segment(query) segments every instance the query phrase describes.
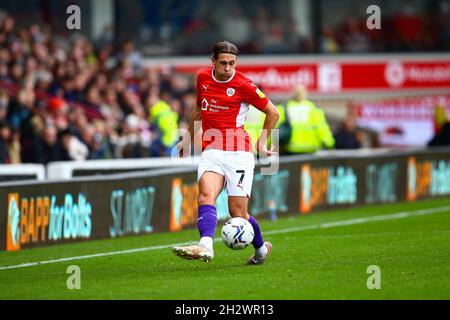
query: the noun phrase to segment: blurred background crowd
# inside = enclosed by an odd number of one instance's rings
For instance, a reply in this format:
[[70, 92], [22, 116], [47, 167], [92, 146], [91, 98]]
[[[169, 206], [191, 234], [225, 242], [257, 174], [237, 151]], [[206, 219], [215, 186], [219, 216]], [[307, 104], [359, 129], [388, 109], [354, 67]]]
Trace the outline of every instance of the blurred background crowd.
[[140, 53], [135, 50], [132, 42], [127, 41], [117, 49], [108, 44], [98, 47], [84, 37], [77, 37], [62, 44], [55, 41], [51, 32], [35, 24], [25, 28], [17, 28], [13, 16], [4, 16], [0, 22], [0, 89], [1, 163], [47, 163], [51, 161], [143, 157], [168, 155], [168, 149], [175, 141], [178, 124], [185, 122], [195, 103], [195, 94], [192, 81], [175, 74], [168, 67], [142, 67]]
[[[277, 1], [269, 0], [225, 1], [219, 4], [213, 0], [126, 0], [110, 0], [111, 6], [102, 6], [103, 0], [92, 6], [91, 0], [39, 0], [5, 1], [0, 1], [0, 8], [14, 16], [20, 25], [35, 23], [51, 28], [54, 36], [67, 36], [65, 9], [72, 4], [76, 4], [83, 8], [83, 33], [89, 34], [96, 43], [119, 42], [131, 39], [145, 55], [153, 54], [170, 55], [203, 55], [210, 50], [211, 44], [223, 38], [237, 44], [243, 54], [272, 54], [382, 52], [425, 51], [437, 51], [450, 49], [450, 3], [446, 0], [331, 0], [305, 1], [289, 0]], [[377, 5], [382, 9], [380, 13], [382, 29], [376, 33], [372, 32], [366, 27], [367, 9], [371, 5]], [[106, 19], [111, 16], [112, 23], [96, 27], [97, 20]]]
[[[146, 1], [134, 0], [135, 5], [123, 8], [125, 22], [130, 18], [134, 21], [142, 21], [142, 25], [121, 25], [119, 37], [132, 37], [150, 51], [156, 46], [144, 46], [149, 42], [164, 48], [166, 53], [184, 55], [205, 54], [218, 35], [239, 45], [241, 53], [249, 54], [341, 53], [420, 51], [437, 51], [450, 49], [450, 4], [445, 1], [383, 1], [325, 0], [311, 2], [312, 25], [305, 24], [301, 16], [295, 16], [289, 1], [270, 1], [250, 0], [245, 2], [233, 0], [221, 3], [218, 11], [217, 1], [208, 0], [204, 1], [191, 0], [180, 2], [175, 0], [165, 1], [163, 6], [155, 5], [156, 1]], [[365, 9], [371, 4], [378, 4], [383, 7], [382, 18], [383, 31], [377, 33], [370, 32], [366, 25], [367, 16]], [[192, 46], [190, 41], [195, 41], [196, 45]], [[299, 6], [299, 10], [307, 9]]]
[[[175, 1], [137, 0], [115, 1], [114, 25], [107, 26], [97, 36], [93, 36], [89, 24], [83, 27], [83, 32], [69, 32], [65, 26], [67, 15], [51, 14], [70, 5], [70, 1], [0, 1], [0, 163], [47, 163], [53, 161], [167, 156], [177, 139], [177, 129], [186, 127], [196, 100], [194, 78], [176, 72], [168, 65], [150, 66], [144, 63], [146, 57], [162, 55], [204, 55], [206, 60], [212, 44], [219, 40], [226, 39], [237, 44], [243, 54], [284, 54], [445, 51], [450, 49], [450, 2], [445, 0], [435, 1], [379, 1], [388, 12], [382, 14], [383, 32], [367, 33], [366, 23], [367, 15], [356, 15], [367, 1], [339, 1], [325, 0], [311, 2], [313, 19], [305, 33], [301, 21], [291, 15], [286, 1], [271, 1], [249, 0], [244, 2], [226, 1], [217, 8], [218, 2], [197, 0]], [[346, 144], [344, 128], [354, 128], [354, 120], [351, 116], [343, 125], [344, 131], [334, 133], [338, 146]], [[88, 10], [82, 13], [84, 17], [93, 14]], [[353, 140], [352, 147], [361, 145]]]

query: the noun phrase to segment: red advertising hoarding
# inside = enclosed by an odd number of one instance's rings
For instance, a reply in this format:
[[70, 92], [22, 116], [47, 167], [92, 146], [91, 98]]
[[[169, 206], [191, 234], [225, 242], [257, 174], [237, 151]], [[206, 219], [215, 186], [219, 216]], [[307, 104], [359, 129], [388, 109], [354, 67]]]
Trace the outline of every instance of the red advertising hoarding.
[[440, 106], [445, 109], [447, 114], [450, 115], [450, 95], [438, 95], [436, 96], [431, 96], [373, 101], [365, 101], [356, 103], [357, 121], [358, 125], [362, 127], [367, 127], [372, 129], [379, 133], [379, 141], [382, 146], [425, 146], [433, 136], [434, 132], [434, 114], [436, 106]]
[[[271, 59], [265, 61], [261, 58], [256, 62], [247, 59], [239, 61], [238, 69], [260, 86], [269, 94], [278, 94], [289, 93], [296, 84], [305, 84], [310, 91], [316, 93], [347, 93], [367, 91], [381, 91], [428, 89], [450, 89], [450, 57], [440, 56], [436, 59], [416, 57], [413, 61], [409, 58], [400, 58], [396, 57], [391, 58], [357, 59], [325, 59], [321, 58], [316, 61], [300, 59], [278, 60]], [[175, 71], [183, 73], [194, 73], [203, 67], [207, 68], [208, 64], [190, 63], [175, 63]]]

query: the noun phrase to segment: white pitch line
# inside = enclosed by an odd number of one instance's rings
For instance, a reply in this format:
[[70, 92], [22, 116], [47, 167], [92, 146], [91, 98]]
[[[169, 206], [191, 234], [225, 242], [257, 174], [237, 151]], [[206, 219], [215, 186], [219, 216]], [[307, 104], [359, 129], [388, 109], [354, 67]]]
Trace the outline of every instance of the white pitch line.
[[5, 266], [0, 267], [0, 270], [4, 270], [21, 268], [34, 266], [39, 265], [70, 261], [101, 257], [133, 253], [168, 248], [172, 246], [185, 245], [190, 244], [187, 242], [183, 243], [178, 243], [170, 245], [162, 245], [149, 247], [145, 247], [125, 250], [108, 252], [104, 253], [99, 253], [87, 255], [71, 257], [49, 260], [33, 262], [20, 264], [19, 265]]
[[[367, 217], [345, 220], [330, 222], [307, 226], [296, 227], [269, 231], [262, 233], [265, 235], [289, 233], [310, 230], [324, 229], [328, 228], [358, 224], [370, 222], [405, 218], [414, 216], [418, 216], [450, 211], [450, 206], [439, 207], [412, 211], [407, 211], [386, 215], [382, 215]], [[47, 260], [27, 263], [23, 263], [18, 265], [4, 266], [0, 266], [0, 270], [6, 270], [22, 268], [54, 263], [86, 259], [109, 256], [134, 253], [169, 248], [173, 246], [186, 245], [191, 243], [189, 242], [185, 242], [183, 243], [177, 243], [173, 244], [139, 248], [101, 253], [63, 258], [51, 260]], [[214, 241], [221, 241], [221, 238], [215, 238]]]

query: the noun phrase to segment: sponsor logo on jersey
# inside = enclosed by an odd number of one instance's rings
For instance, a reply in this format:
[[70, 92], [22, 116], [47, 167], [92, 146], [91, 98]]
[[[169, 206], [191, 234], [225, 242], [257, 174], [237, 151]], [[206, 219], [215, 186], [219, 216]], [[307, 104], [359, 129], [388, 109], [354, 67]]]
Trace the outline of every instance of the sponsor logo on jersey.
[[256, 92], [261, 99], [264, 99], [266, 97], [264, 93], [258, 88], [257, 87]]
[[201, 103], [201, 110], [206, 111], [208, 108], [209, 104], [207, 100], [205, 99], [207, 98], [204, 98]]
[[233, 88], [228, 88], [226, 93], [228, 93], [226, 94], [230, 97], [234, 95], [235, 91], [235, 89]]

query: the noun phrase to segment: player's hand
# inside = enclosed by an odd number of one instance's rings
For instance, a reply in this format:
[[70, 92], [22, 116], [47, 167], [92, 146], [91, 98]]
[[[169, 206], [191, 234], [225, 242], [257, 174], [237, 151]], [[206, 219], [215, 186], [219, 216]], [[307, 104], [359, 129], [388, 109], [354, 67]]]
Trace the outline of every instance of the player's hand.
[[182, 140], [181, 140], [177, 143], [176, 147], [178, 151], [178, 154], [180, 158], [187, 157], [189, 156], [190, 152], [188, 152], [184, 153], [184, 149], [186, 148], [187, 144]]
[[269, 149], [268, 150], [266, 144], [262, 144], [258, 143], [256, 145], [257, 151], [260, 157], [269, 157], [273, 155], [278, 155], [278, 153], [274, 151], [274, 145], [271, 145], [271, 148]]

